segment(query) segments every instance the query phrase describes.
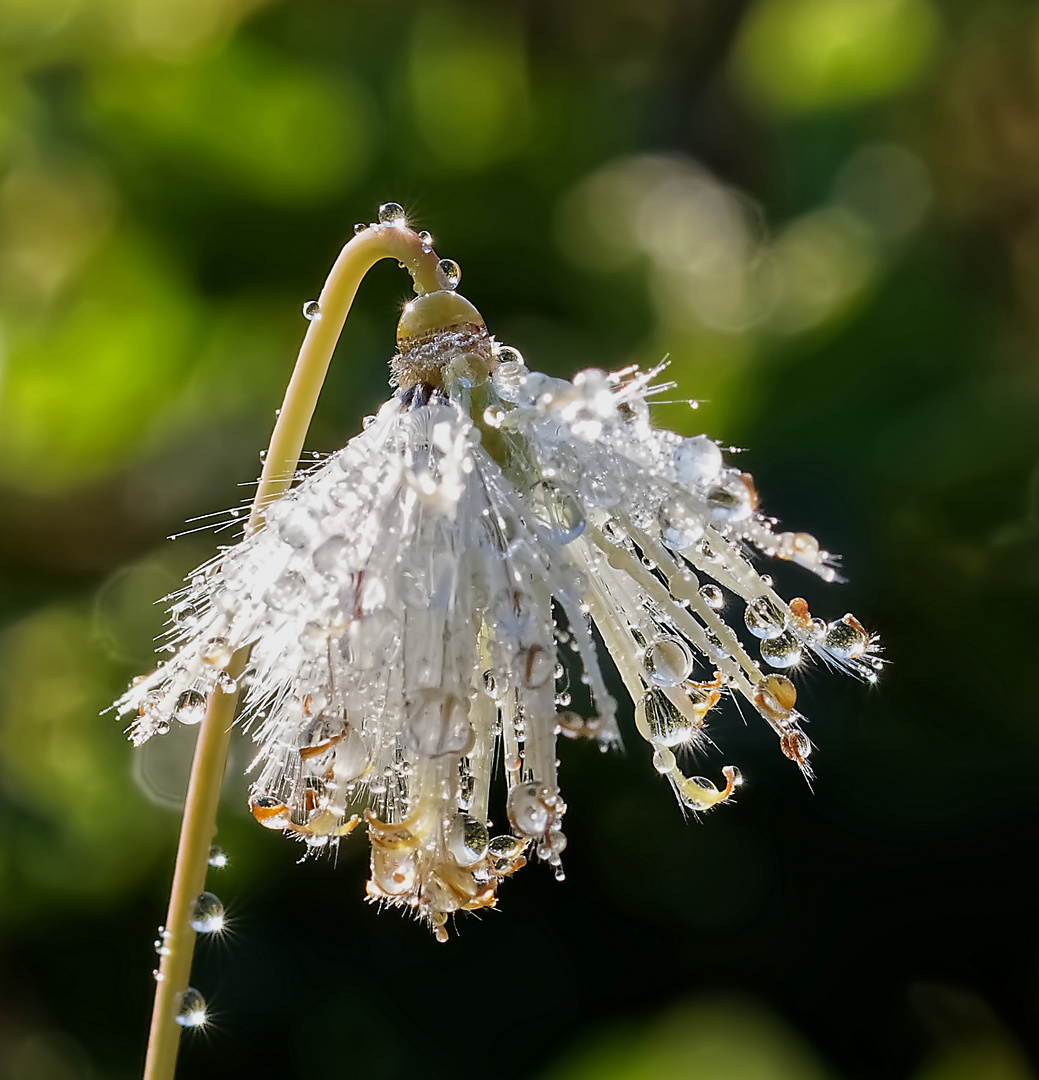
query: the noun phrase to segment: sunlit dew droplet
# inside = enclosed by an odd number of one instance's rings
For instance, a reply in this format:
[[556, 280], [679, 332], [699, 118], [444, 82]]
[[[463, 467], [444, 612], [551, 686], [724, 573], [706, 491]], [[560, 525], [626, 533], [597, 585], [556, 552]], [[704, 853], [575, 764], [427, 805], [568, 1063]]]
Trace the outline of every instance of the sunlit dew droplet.
[[497, 682], [493, 671], [489, 669], [483, 673], [484, 692], [487, 696], [493, 699], [497, 698], [498, 694]]
[[293, 571], [284, 571], [267, 590], [264, 597], [267, 604], [275, 610], [282, 611], [294, 608], [305, 585], [305, 580], [301, 575]]
[[509, 818], [518, 833], [527, 837], [538, 837], [544, 834], [548, 827], [550, 819], [548, 808], [543, 799], [543, 790], [538, 783], [530, 783], [517, 786], [509, 795], [507, 809]]
[[359, 235], [364, 232], [368, 228], [367, 224], [363, 223], [356, 223], [354, 226], [354, 234]]
[[405, 212], [402, 206], [394, 202], [387, 202], [380, 206], [378, 212], [378, 221], [382, 224], [397, 227], [404, 227], [406, 224], [406, 217]]
[[203, 892], [195, 899], [189, 918], [190, 925], [197, 933], [211, 933], [218, 932], [223, 929], [225, 921], [225, 909], [219, 898], [211, 892]]
[[568, 544], [581, 535], [585, 526], [585, 518], [580, 504], [573, 492], [566, 488], [548, 481], [543, 481], [535, 486], [535, 491], [541, 500], [544, 508], [538, 514], [550, 528], [555, 542], [562, 545]]
[[208, 860], [208, 864], [215, 868], [225, 868], [228, 864], [228, 857], [223, 849], [217, 845], [212, 845], [209, 852]]
[[448, 259], [442, 259], [437, 263], [436, 274], [437, 280], [442, 289], [453, 290], [461, 283], [461, 269], [455, 260]]
[[689, 743], [695, 738], [697, 730], [692, 721], [680, 711], [660, 689], [653, 688], [644, 696], [638, 705], [644, 714], [653, 742], [666, 746], [674, 746]]
[[223, 668], [230, 662], [233, 652], [227, 639], [222, 637], [216, 637], [208, 640], [201, 650], [201, 659], [203, 663], [214, 667]]
[[522, 396], [528, 373], [524, 364], [513, 361], [501, 361], [492, 376], [492, 384], [495, 391], [502, 400], [511, 403], [518, 403]]
[[525, 367], [525, 361], [520, 351], [511, 346], [505, 345], [498, 345], [496, 352], [496, 358], [500, 364], [513, 363], [521, 365]]
[[704, 435], [683, 439], [674, 452], [673, 463], [679, 479], [686, 486], [702, 484], [712, 480], [717, 476], [722, 466], [722, 456], [721, 451], [715, 442]]
[[850, 659], [860, 657], [865, 653], [868, 643], [868, 637], [866, 633], [849, 621], [845, 619], [835, 621], [829, 624], [825, 633], [824, 646], [833, 655], [842, 659]]
[[650, 644], [645, 651], [643, 665], [649, 680], [659, 686], [678, 686], [690, 675], [693, 661], [692, 655], [685, 642], [678, 638], [670, 637], [658, 640]]
[[692, 546], [703, 535], [703, 525], [700, 518], [685, 497], [679, 495], [665, 501], [658, 510], [658, 522], [660, 526], [662, 539], [667, 546], [675, 550], [682, 551]]
[[429, 231], [423, 230], [417, 234], [422, 245], [423, 251], [427, 253], [432, 250], [433, 238]]
[[777, 637], [784, 631], [784, 614], [777, 605], [768, 597], [760, 597], [747, 604], [744, 616], [745, 626], [756, 638], [765, 639]]
[[322, 315], [319, 302], [316, 300], [307, 301], [303, 306], [303, 315], [307, 320], [312, 322], [319, 321]]
[[175, 1017], [176, 1023], [183, 1027], [188, 1028], [202, 1027], [205, 1023], [207, 1018], [206, 1009], [206, 1003], [202, 995], [192, 987], [188, 987], [183, 994]]
[[760, 647], [761, 656], [770, 666], [781, 669], [792, 667], [800, 661], [802, 653], [801, 645], [795, 637], [789, 632], [785, 631], [775, 637], [762, 640]]
[[725, 601], [724, 595], [721, 589], [715, 585], [705, 584], [699, 590], [699, 594], [709, 608], [716, 610], [720, 610], [724, 607]]
[[206, 698], [197, 690], [189, 689], [180, 694], [175, 705], [174, 716], [180, 723], [190, 726], [200, 723], [204, 717], [206, 709]]
[[486, 825], [476, 817], [460, 813], [454, 818], [448, 831], [447, 846], [450, 853], [459, 866], [466, 867], [471, 866], [483, 859], [487, 852], [490, 837]]

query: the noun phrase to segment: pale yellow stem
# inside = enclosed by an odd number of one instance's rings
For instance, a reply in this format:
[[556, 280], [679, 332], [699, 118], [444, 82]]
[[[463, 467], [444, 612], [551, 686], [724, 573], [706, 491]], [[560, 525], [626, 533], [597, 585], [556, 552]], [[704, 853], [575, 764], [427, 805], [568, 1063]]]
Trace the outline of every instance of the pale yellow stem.
[[[409, 227], [374, 224], [345, 245], [329, 274], [318, 300], [321, 316], [309, 325], [274, 429], [246, 529], [246, 536], [262, 527], [265, 507], [290, 487], [305, 438], [335, 346], [362, 278], [378, 260], [393, 257], [410, 271], [419, 295], [438, 290], [436, 256]], [[189, 922], [194, 900], [204, 888], [210, 848], [216, 831], [216, 814], [238, 693], [213, 692], [198, 735], [187, 793], [166, 924], [165, 954], [161, 957], [143, 1080], [173, 1080], [181, 1029], [174, 1019], [188, 984], [196, 935]], [[236, 681], [248, 662], [248, 647], [236, 652], [226, 670]]]

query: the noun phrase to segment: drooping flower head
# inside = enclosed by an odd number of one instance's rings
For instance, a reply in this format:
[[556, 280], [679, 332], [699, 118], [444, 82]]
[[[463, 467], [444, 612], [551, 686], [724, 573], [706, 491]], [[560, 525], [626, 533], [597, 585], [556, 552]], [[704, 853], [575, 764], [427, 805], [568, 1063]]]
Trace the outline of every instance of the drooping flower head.
[[810, 776], [810, 750], [789, 672], [812, 657], [873, 682], [880, 665], [876, 641], [851, 614], [827, 623], [812, 616], [804, 599], [783, 600], [752, 564], [751, 552], [797, 563], [828, 581], [836, 578], [832, 559], [809, 534], [778, 531], [759, 509], [754, 483], [705, 434], [687, 439], [652, 425], [648, 401], [659, 388], [659, 370], [582, 371], [569, 382], [529, 369], [517, 351], [494, 340], [476, 309], [454, 290], [459, 275], [449, 265], [441, 284], [405, 307], [391, 364], [393, 395], [345, 447], [299, 477], [296, 485], [266, 509], [266, 526], [211, 559], [172, 600], [171, 659], [127, 690], [117, 707], [136, 714], [129, 731], [135, 743], [201, 718], [209, 695], [238, 689], [228, 666], [235, 651], [249, 648], [240, 721], [258, 744], [250, 804], [257, 821], [319, 848], [335, 845], [364, 821], [371, 844], [370, 897], [426, 917], [442, 940], [451, 913], [494, 905], [498, 883], [533, 855], [562, 873], [564, 801], [557, 775], [557, 738], [588, 737], [605, 750], [621, 741], [617, 706], [603, 673], [603, 645], [635, 706], [635, 727], [684, 808], [702, 812], [727, 799], [741, 780], [736, 767], [722, 767], [723, 783], [684, 771], [678, 757], [706, 745], [711, 714], [734, 697], [759, 714], [778, 736], [782, 752]]

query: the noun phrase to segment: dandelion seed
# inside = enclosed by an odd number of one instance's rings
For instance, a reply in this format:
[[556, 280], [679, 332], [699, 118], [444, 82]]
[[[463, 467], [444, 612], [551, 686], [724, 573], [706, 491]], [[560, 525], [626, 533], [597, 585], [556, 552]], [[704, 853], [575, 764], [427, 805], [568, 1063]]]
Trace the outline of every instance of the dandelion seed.
[[[557, 774], [556, 737], [589, 738], [605, 750], [620, 743], [617, 703], [607, 688], [592, 628], [597, 630], [635, 706], [635, 726], [684, 809], [702, 812], [729, 799], [742, 780], [735, 766], [720, 768], [721, 783], [682, 771], [676, 753], [707, 744], [708, 721], [726, 699], [743, 699], [778, 736], [782, 752], [810, 776], [810, 746], [788, 674], [813, 657], [869, 681], [876, 678], [878, 643], [851, 614], [828, 624], [812, 617], [804, 600], [784, 601], [746, 557], [749, 549], [799, 565], [832, 582], [835, 560], [808, 534], [776, 531], [759, 509], [755, 485], [706, 434], [688, 438], [652, 426], [648, 409], [662, 370], [582, 371], [569, 381], [529, 370], [517, 350], [494, 341], [474, 306], [454, 291], [457, 266], [440, 263], [441, 289], [421, 295], [403, 310], [390, 374], [395, 393], [344, 448], [312, 466], [266, 512], [266, 525], [200, 568], [172, 601], [171, 660], [127, 690], [117, 707], [135, 714], [129, 734], [139, 744], [179, 722], [196, 723], [203, 698], [235, 687], [225, 668], [238, 650], [250, 647], [241, 722], [258, 744], [250, 802], [256, 821], [319, 849], [336, 845], [364, 822], [371, 845], [370, 899], [413, 911], [444, 940], [450, 915], [495, 905], [498, 884], [533, 856], [561, 874], [566, 806]], [[560, 659], [573, 652], [590, 696], [592, 716], [557, 707], [571, 702]], [[491, 835], [492, 775], [504, 773], [508, 831]], [[723, 615], [731, 610], [761, 657], [757, 661]], [[405, 230], [403, 211], [387, 203], [379, 220]]]

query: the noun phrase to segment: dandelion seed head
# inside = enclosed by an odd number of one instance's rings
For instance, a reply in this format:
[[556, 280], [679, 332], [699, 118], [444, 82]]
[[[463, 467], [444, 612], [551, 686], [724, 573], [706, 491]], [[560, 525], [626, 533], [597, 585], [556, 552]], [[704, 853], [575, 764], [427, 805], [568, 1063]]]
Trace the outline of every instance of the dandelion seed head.
[[[423, 295], [404, 308], [390, 374], [395, 393], [343, 449], [310, 465], [291, 490], [267, 508], [265, 527], [217, 554], [171, 599], [168, 663], [130, 686], [117, 708], [133, 715], [129, 734], [136, 744], [168, 730], [171, 722], [197, 723], [206, 697], [238, 685], [227, 670], [233, 654], [248, 647], [240, 722], [257, 744], [249, 806], [258, 823], [321, 851], [365, 830], [371, 846], [370, 901], [412, 911], [445, 940], [451, 915], [496, 906], [498, 885], [532, 858], [548, 864], [561, 878], [566, 808], [557, 773], [557, 738], [590, 740], [605, 750], [621, 743], [617, 702], [606, 687], [599, 637], [635, 706], [635, 727], [684, 810], [700, 813], [729, 799], [743, 780], [735, 766], [723, 765], [720, 782], [683, 772], [678, 755], [710, 747], [709, 720], [729, 698], [750, 706], [778, 736], [781, 752], [810, 776], [810, 752], [790, 674], [813, 659], [873, 682], [881, 664], [877, 640], [850, 614], [829, 623], [814, 617], [803, 599], [783, 600], [746, 555], [751, 549], [835, 580], [835, 560], [807, 533], [781, 532], [761, 513], [754, 483], [707, 435], [686, 437], [652, 426], [649, 408], [663, 370], [581, 371], [570, 381], [529, 370], [519, 352], [492, 339], [476, 309], [451, 287]], [[571, 709], [570, 666], [578, 673], [589, 716]], [[492, 832], [492, 810], [507, 828]]]

